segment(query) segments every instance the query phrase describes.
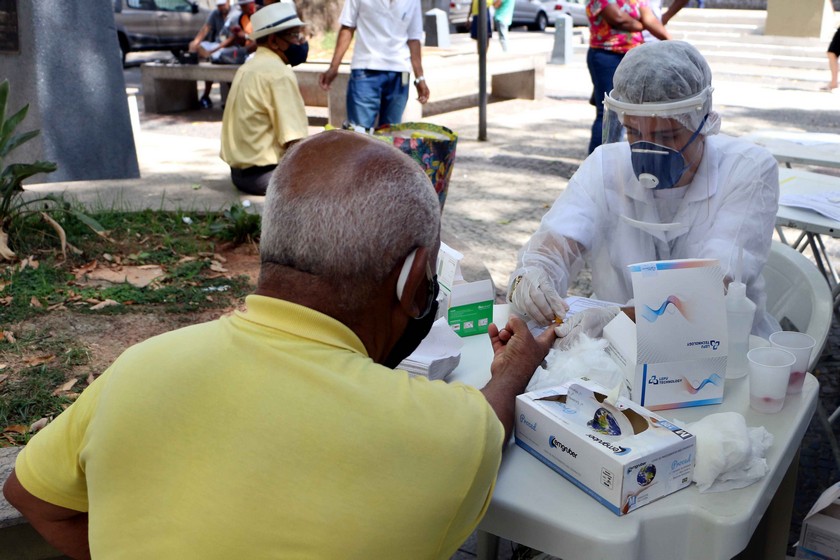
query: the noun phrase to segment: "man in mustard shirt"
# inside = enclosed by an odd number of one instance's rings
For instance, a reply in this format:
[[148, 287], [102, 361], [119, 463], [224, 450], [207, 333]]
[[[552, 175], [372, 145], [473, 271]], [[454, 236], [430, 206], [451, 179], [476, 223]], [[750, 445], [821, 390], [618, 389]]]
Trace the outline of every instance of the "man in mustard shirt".
[[220, 156], [230, 166], [232, 183], [241, 191], [256, 195], [264, 195], [272, 172], [290, 145], [308, 134], [308, 122], [303, 101], [295, 74], [291, 68], [305, 61], [308, 53], [308, 43], [302, 29], [305, 24], [297, 17], [294, 3], [280, 2], [266, 6], [251, 16], [252, 38], [256, 40], [257, 48], [253, 58], [247, 62], [237, 71], [228, 96], [223, 117]]
[[433, 274], [439, 244], [440, 204], [426, 175], [412, 159], [377, 138], [338, 129], [316, 135], [293, 146], [276, 169], [265, 202], [260, 246], [261, 268], [256, 294], [246, 297], [246, 311], [160, 335], [128, 349], [68, 409], [29, 441], [5, 486], [4, 494], [48, 541], [70, 557], [135, 559], [234, 558], [448, 559], [475, 529], [491, 498], [502, 449], [512, 430], [515, 400], [549, 350], [555, 334], [550, 328], [536, 340], [516, 317], [502, 329], [488, 328], [494, 352], [490, 382], [482, 389], [413, 377], [394, 368], [427, 334], [436, 313], [437, 282]]

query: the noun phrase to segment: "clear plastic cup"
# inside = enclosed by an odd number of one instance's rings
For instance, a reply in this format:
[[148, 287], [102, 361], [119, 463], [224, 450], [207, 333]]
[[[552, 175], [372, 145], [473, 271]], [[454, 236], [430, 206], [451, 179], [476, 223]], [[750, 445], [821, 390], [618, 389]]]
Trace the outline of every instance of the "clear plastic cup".
[[788, 386], [787, 390], [787, 394], [796, 394], [801, 393], [808, 366], [810, 362], [812, 351], [816, 342], [814, 338], [804, 333], [792, 331], [779, 331], [770, 335], [769, 339], [772, 346], [784, 349], [790, 352], [796, 357], [796, 361], [792, 367]]
[[747, 354], [750, 368], [749, 379], [749, 387], [750, 407], [757, 412], [766, 413], [777, 413], [783, 408], [790, 376], [791, 368], [796, 361], [795, 355], [784, 349], [772, 346], [752, 349]]

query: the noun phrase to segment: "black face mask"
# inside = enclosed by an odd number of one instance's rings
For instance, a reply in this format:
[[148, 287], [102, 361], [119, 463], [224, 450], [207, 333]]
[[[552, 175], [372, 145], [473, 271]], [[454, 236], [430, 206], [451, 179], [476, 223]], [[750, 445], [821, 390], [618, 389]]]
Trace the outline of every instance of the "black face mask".
[[308, 56], [309, 45], [306, 41], [305, 43], [299, 44], [289, 43], [289, 46], [284, 53], [288, 61], [288, 64], [293, 67], [305, 62]]
[[382, 363], [387, 367], [394, 369], [419, 346], [420, 342], [428, 335], [435, 320], [438, 308], [437, 296], [440, 291], [436, 275], [429, 279], [426, 308], [420, 316], [411, 319], [400, 337], [386, 358]]

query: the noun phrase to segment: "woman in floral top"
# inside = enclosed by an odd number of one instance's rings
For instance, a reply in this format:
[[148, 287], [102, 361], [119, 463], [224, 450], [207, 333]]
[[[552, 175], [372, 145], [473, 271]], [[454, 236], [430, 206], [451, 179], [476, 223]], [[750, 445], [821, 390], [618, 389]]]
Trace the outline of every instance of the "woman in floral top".
[[590, 47], [587, 53], [587, 64], [593, 85], [593, 95], [589, 102], [596, 106], [596, 117], [593, 123], [588, 154], [601, 144], [602, 135], [603, 105], [604, 95], [612, 90], [615, 70], [626, 52], [643, 43], [642, 31], [646, 29], [657, 38], [664, 40], [671, 39], [668, 33], [650, 9], [647, 0], [588, 0], [586, 10], [590, 25]]

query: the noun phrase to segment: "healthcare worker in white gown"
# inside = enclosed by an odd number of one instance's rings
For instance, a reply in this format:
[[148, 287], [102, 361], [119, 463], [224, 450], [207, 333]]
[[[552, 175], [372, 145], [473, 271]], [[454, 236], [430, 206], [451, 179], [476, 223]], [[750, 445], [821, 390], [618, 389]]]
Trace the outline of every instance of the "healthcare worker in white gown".
[[[779, 198], [778, 165], [770, 153], [761, 147], [719, 133], [721, 119], [712, 109], [711, 70], [702, 55], [687, 42], [665, 41], [638, 46], [627, 53], [615, 73], [614, 88], [605, 98], [605, 142], [585, 160], [520, 253], [508, 287], [508, 299], [517, 313], [543, 326], [563, 318], [568, 308], [562, 297], [585, 263], [591, 268], [593, 297], [629, 306], [634, 298], [628, 264], [650, 261], [689, 258], [718, 258], [728, 283], [736, 276], [739, 248], [743, 248], [742, 278], [749, 298], [757, 305], [752, 332], [765, 337], [781, 328], [766, 311], [765, 285], [761, 273], [769, 254]], [[600, 337], [603, 326], [619, 312], [618, 306], [576, 314], [556, 330], [570, 342], [578, 332]]]

